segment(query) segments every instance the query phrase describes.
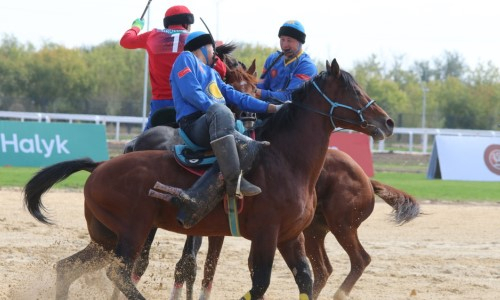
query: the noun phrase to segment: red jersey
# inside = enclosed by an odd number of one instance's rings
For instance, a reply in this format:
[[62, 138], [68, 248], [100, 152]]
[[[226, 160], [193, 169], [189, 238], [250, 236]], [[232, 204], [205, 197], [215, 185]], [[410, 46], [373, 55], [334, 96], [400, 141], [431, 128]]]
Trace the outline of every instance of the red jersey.
[[154, 29], [139, 35], [139, 28], [134, 27], [126, 31], [120, 40], [120, 44], [123, 48], [130, 49], [136, 49], [141, 48], [147, 50], [149, 57], [149, 72], [152, 90], [152, 100], [167, 100], [172, 99], [172, 91], [169, 80], [171, 70], [174, 62], [178, 55], [183, 51], [185, 42], [189, 32], [180, 26], [175, 29]]

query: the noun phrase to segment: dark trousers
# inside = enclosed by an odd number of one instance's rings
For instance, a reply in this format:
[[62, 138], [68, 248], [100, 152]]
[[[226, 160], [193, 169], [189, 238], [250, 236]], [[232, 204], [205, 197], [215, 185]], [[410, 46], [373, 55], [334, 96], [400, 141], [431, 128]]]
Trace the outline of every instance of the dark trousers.
[[224, 104], [218, 104], [218, 103], [210, 106], [205, 114], [203, 114], [196, 118], [195, 114], [182, 118], [179, 123], [180, 127], [186, 134], [192, 142], [201, 147], [210, 148], [210, 142], [214, 140], [229, 134], [234, 134], [235, 128], [235, 121], [233, 112]]

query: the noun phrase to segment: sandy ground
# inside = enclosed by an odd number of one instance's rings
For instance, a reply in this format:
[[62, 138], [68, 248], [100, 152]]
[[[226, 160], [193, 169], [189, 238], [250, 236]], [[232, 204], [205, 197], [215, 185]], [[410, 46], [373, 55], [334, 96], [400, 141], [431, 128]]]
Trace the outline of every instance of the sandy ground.
[[[438, 204], [422, 201], [423, 215], [408, 224], [398, 227], [389, 221], [390, 206], [378, 201], [374, 213], [360, 227], [360, 239], [372, 258], [372, 262], [354, 288], [350, 299], [500, 299], [500, 205], [496, 204]], [[80, 192], [51, 191], [43, 197], [44, 202], [57, 225], [49, 226], [39, 223], [23, 208], [21, 190], [0, 190], [1, 207], [0, 214], [0, 299], [53, 299], [55, 276], [54, 263], [84, 248], [89, 242], [83, 214], [83, 198]], [[160, 230], [152, 250], [152, 263], [138, 287], [148, 299], [167, 299], [171, 291], [175, 263], [180, 256], [184, 240], [184, 236]], [[215, 279], [212, 299], [238, 299], [250, 289], [251, 285], [246, 265], [249, 242], [241, 238], [229, 237], [226, 241]], [[112, 288], [103, 270], [82, 277], [71, 288], [70, 299], [107, 299], [111, 294]], [[278, 254], [275, 260], [271, 283], [265, 299], [298, 299], [298, 291], [290, 272]], [[348, 258], [331, 234], [327, 241], [327, 248], [335, 270], [319, 299], [330, 299], [350, 268]], [[202, 266], [207, 247], [206, 240], [201, 249], [198, 265]], [[201, 280], [199, 275], [194, 291], [198, 292]], [[198, 273], [202, 274], [200, 267]]]

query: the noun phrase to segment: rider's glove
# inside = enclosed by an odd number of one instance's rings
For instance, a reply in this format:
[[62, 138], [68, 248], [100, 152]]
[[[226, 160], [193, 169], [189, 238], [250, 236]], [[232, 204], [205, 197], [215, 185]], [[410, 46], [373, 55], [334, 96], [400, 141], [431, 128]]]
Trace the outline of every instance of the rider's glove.
[[134, 22], [132, 24], [132, 28], [135, 27], [139, 28], [139, 30], [143, 30], [142, 29], [144, 25], [144, 21], [145, 20], [137, 18], [139, 19], [134, 20]]

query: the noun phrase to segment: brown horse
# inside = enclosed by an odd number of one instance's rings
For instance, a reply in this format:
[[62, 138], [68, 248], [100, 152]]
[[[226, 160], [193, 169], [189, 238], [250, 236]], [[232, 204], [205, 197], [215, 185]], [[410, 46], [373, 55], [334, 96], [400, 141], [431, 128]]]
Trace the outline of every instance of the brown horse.
[[[303, 231], [313, 218], [316, 204], [314, 187], [323, 165], [331, 131], [337, 126], [362, 132], [380, 140], [392, 134], [393, 122], [381, 108], [377, 106], [357, 84], [350, 74], [341, 70], [335, 59], [331, 65], [327, 61], [326, 70], [307, 83], [293, 94], [291, 103], [286, 105], [267, 122], [258, 132], [263, 140], [269, 141], [271, 145], [262, 150], [253, 169], [247, 175], [248, 179], [262, 188], [262, 193], [247, 199], [245, 206], [239, 217], [241, 235], [251, 241], [252, 288], [242, 299], [261, 299], [269, 286], [275, 250], [279, 250], [295, 277], [302, 299], [312, 299], [312, 280], [305, 254]], [[175, 221], [178, 208], [175, 201], [163, 201], [148, 196], [149, 191], [157, 181], [182, 188], [189, 188], [197, 178], [177, 164], [171, 152], [162, 151], [141, 151], [129, 153], [100, 163], [85, 159], [62, 162], [43, 169], [28, 182], [24, 190], [24, 203], [34, 218], [43, 223], [51, 223], [44, 214], [41, 196], [54, 184], [81, 170], [92, 172], [84, 186], [85, 214], [91, 242], [86, 248], [57, 263], [56, 298], [67, 299], [70, 284], [85, 273], [110, 265], [106, 274], [128, 299], [145, 299], [133, 284], [131, 277], [134, 262], [141, 250], [151, 229], [156, 227], [184, 234], [210, 236], [225, 236], [231, 234], [228, 220], [221, 203], [196, 226], [186, 229]], [[110, 263], [110, 257], [116, 257], [118, 261]]]
[[[333, 270], [325, 248], [324, 241], [328, 231], [332, 233], [348, 255], [351, 263], [351, 270], [335, 294], [334, 299], [340, 300], [348, 297], [352, 289], [371, 260], [370, 255], [365, 251], [358, 238], [357, 231], [362, 222], [370, 216], [373, 210], [375, 202], [375, 194], [381, 198], [393, 208], [394, 220], [396, 224], [403, 224], [412, 220], [420, 214], [419, 203], [410, 195], [402, 191], [369, 178], [360, 166], [347, 154], [338, 150], [330, 149], [327, 153], [325, 162], [319, 178], [316, 184], [318, 203], [313, 221], [303, 232], [305, 239], [306, 253], [311, 263], [314, 274], [313, 298], [317, 299]], [[170, 300], [179, 300], [184, 282], [186, 282], [187, 299], [192, 299], [193, 284], [196, 276], [196, 256], [201, 244], [201, 237], [188, 237], [182, 256], [176, 266], [175, 273], [175, 285]], [[209, 243], [202, 284], [202, 294], [200, 299], [209, 299], [213, 280], [224, 237], [209, 237]], [[142, 258], [147, 259], [148, 248]], [[151, 247], [149, 240], [146, 247]]]
[[[331, 231], [347, 252], [351, 260], [351, 271], [337, 292], [335, 299], [342, 299], [337, 295], [348, 295], [370, 261], [369, 255], [365, 252], [357, 237], [357, 229], [364, 220], [371, 214], [374, 203], [374, 192], [393, 207], [395, 221], [399, 224], [410, 221], [419, 214], [419, 205], [411, 196], [402, 191], [368, 178], [360, 167], [349, 155], [337, 150], [329, 150], [326, 157], [325, 164], [316, 185], [318, 200], [315, 217], [304, 233], [306, 240], [306, 251], [313, 268], [314, 276], [314, 287], [313, 292], [314, 298], [318, 297], [332, 271], [331, 266], [324, 247], [324, 239], [327, 233]], [[197, 270], [196, 257], [203, 241], [201, 236], [187, 236], [181, 259], [177, 262], [174, 274], [174, 283], [170, 300], [180, 300], [184, 282], [186, 285], [186, 299], [193, 300], [193, 288]], [[174, 145], [182, 142], [181, 138], [174, 129], [163, 126], [159, 126], [141, 134], [136, 141], [135, 151], [158, 149], [169, 149]], [[201, 299], [209, 299], [214, 276], [224, 237], [209, 237], [208, 253], [205, 264]], [[256, 82], [255, 59], [246, 74], [233, 67], [231, 74], [226, 77], [227, 82], [233, 85], [237, 90], [249, 92], [253, 91]], [[145, 246], [136, 264], [134, 275], [137, 280], [143, 275], [149, 262], [149, 252], [156, 232], [156, 228], [151, 231]], [[329, 211], [323, 209], [324, 204], [336, 209]], [[339, 233], [335, 228], [345, 228], [346, 232]], [[252, 130], [251, 126], [245, 126], [247, 130]], [[350, 241], [349, 245], [345, 247], [346, 241]]]

